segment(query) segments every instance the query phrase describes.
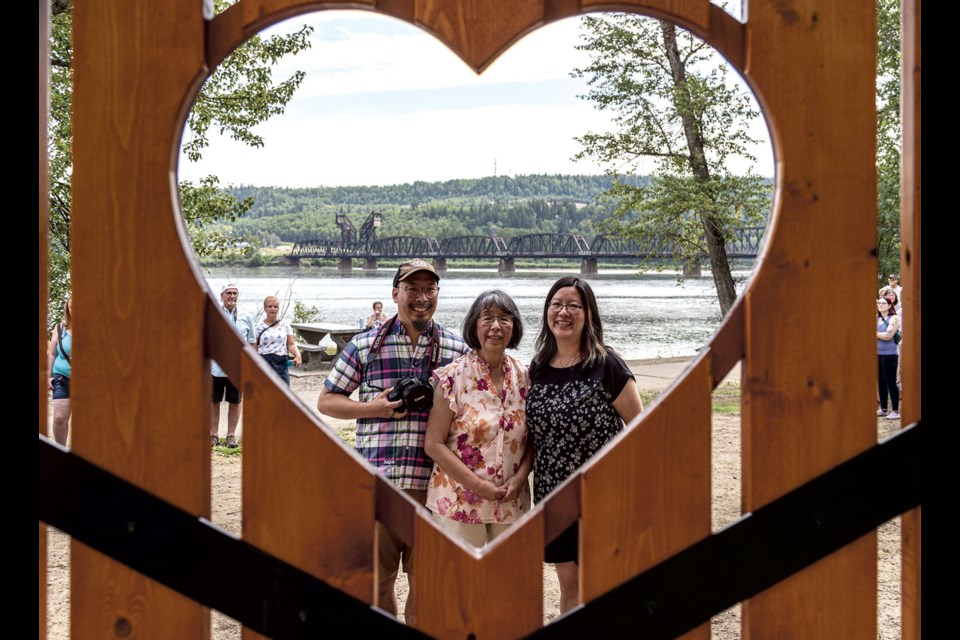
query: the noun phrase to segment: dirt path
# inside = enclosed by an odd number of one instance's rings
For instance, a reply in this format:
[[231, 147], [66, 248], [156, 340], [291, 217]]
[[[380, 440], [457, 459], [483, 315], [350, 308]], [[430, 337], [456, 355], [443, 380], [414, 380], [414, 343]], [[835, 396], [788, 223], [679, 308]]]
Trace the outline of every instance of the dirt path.
[[[738, 414], [713, 413], [713, 506], [712, 523], [714, 532], [740, 517], [740, 418]], [[878, 529], [878, 640], [899, 640], [901, 636], [899, 603], [900, 577], [900, 536], [899, 517]], [[49, 529], [48, 599], [49, 603], [48, 638], [57, 640], [69, 638], [69, 537], [54, 529]], [[241, 458], [213, 451], [212, 456], [213, 522], [239, 536], [241, 527]], [[713, 618], [712, 638], [716, 640], [733, 640], [740, 637], [740, 614], [739, 605]], [[544, 565], [544, 623], [558, 617], [559, 588], [552, 565]], [[239, 623], [215, 611], [211, 615], [211, 640], [239, 640], [241, 636]], [[322, 376], [293, 378], [292, 388], [311, 410], [315, 407]], [[659, 391], [669, 385], [671, 379], [637, 375], [641, 392]], [[884, 438], [899, 427], [899, 421], [878, 420], [878, 438]], [[407, 589], [405, 576], [402, 572], [397, 584], [401, 612]], [[328, 419], [328, 423], [335, 428], [347, 427], [351, 422]]]

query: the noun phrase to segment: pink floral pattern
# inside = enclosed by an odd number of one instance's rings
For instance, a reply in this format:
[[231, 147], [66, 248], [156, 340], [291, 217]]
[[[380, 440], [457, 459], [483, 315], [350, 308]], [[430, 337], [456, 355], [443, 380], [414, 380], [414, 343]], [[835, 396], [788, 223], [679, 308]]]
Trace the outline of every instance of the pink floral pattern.
[[[497, 390], [490, 373], [490, 366], [473, 351], [434, 372], [433, 381], [441, 386], [444, 396], [455, 415], [446, 444], [477, 475], [498, 485], [504, 484], [518, 470], [527, 442], [525, 406], [529, 377], [526, 367], [513, 357], [504, 354], [504, 389]], [[439, 515], [464, 523], [512, 523], [530, 508], [530, 495], [526, 484], [515, 499], [507, 501], [488, 501], [456, 482], [435, 463], [428, 487], [426, 507]]]

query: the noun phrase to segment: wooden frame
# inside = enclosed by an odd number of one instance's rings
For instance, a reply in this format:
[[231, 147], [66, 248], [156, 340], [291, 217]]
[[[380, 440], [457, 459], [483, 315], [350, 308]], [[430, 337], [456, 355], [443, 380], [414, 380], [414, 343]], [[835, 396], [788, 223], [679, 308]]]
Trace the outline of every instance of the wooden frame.
[[[73, 283], [78, 357], [73, 395], [73, 452], [203, 518], [210, 514], [210, 457], [205, 432], [210, 408], [207, 358], [214, 357], [245, 393], [244, 539], [373, 604], [373, 520], [379, 518], [432, 551], [416, 555], [421, 584], [420, 628], [434, 636], [520, 636], [540, 626], [540, 542], [551, 532], [582, 515], [582, 592], [587, 601], [710, 533], [710, 390], [743, 358], [743, 509], [753, 510], [875, 443], [873, 338], [862, 318], [871, 309], [876, 272], [875, 19], [873, 2], [809, 0], [753, 3], [743, 25], [705, 0], [588, 1], [394, 0], [343, 3], [288, 0], [243, 0], [208, 23], [197, 0], [104, 0], [75, 4]], [[431, 32], [479, 72], [525, 33], [556, 19], [599, 9], [635, 10], [674, 20], [716, 46], [754, 88], [774, 137], [777, 192], [768, 243], [753, 280], [710, 345], [651, 411], [524, 522], [483, 554], [470, 553], [441, 534], [401, 495], [378, 483], [374, 473], [296, 402], [226, 324], [189, 251], [179, 213], [175, 171], [178, 142], [191, 101], [210, 70], [238, 44], [267, 25], [310, 10], [345, 7], [370, 9], [411, 22]], [[863, 538], [743, 604], [744, 637], [876, 637], [876, 534]], [[119, 628], [158, 637], [208, 637], [210, 616], [203, 607], [74, 542], [72, 550], [72, 631], [78, 637], [104, 637]], [[904, 420], [919, 421], [919, 112], [919, 0], [907, 0], [905, 17], [904, 236], [907, 328], [903, 383], [918, 392], [904, 405]], [[904, 636], [919, 637], [919, 510], [904, 517]], [[423, 605], [444, 595], [425, 578], [442, 570], [471, 576], [461, 601], [486, 603], [459, 609]], [[489, 575], [509, 571], [523, 588], [488, 591]], [[687, 635], [709, 638], [708, 624]], [[46, 63], [41, 9], [41, 68]], [[41, 182], [41, 221], [44, 216], [45, 185]], [[109, 328], [90, 319], [111, 317]]]

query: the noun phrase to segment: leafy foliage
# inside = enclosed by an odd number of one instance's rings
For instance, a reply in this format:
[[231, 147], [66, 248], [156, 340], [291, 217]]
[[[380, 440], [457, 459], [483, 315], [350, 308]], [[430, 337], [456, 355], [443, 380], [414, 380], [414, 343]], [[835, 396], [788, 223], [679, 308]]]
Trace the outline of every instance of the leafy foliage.
[[[577, 139], [583, 146], [576, 159], [591, 157], [601, 162], [615, 181], [607, 194], [619, 202], [614, 213], [604, 228], [645, 244], [655, 240], [672, 243], [678, 267], [708, 254], [723, 314], [729, 310], [736, 295], [724, 244], [731, 227], [758, 224], [769, 207], [769, 182], [749, 171], [746, 175], [734, 175], [727, 166], [735, 156], [755, 163], [749, 149], [756, 142], [749, 133], [748, 124], [758, 115], [747, 93], [729, 81], [727, 66], [707, 44], [673, 25], [633, 14], [614, 14], [584, 18], [580, 50], [590, 53], [590, 62], [585, 68], [575, 69], [571, 75], [588, 79], [589, 91], [583, 96], [599, 109], [613, 113], [614, 132], [589, 132]], [[637, 187], [619, 181], [620, 173], [636, 171], [646, 161], [655, 167], [650, 185]]]
[[[290, 242], [320, 238], [336, 241], [341, 236], [335, 222], [337, 213], [345, 213], [358, 229], [370, 211], [375, 209], [383, 214], [383, 223], [378, 232], [378, 236], [409, 236], [443, 238], [465, 235], [496, 235], [509, 239], [525, 233], [578, 233], [590, 239], [597, 233], [599, 223], [612, 214], [615, 204], [596, 200], [613, 184], [610, 176], [556, 175], [524, 175], [520, 176], [382, 186], [299, 188], [241, 186], [227, 189], [236, 199], [253, 198], [256, 202], [246, 215], [232, 223], [218, 221], [211, 228], [253, 239], [265, 246], [275, 246], [278, 241]], [[629, 185], [649, 184], [649, 178], [642, 176], [622, 176], [620, 180]]]
[[[309, 36], [312, 32], [312, 27], [305, 25], [300, 30], [288, 35], [275, 35], [268, 38], [256, 35], [232, 52], [224, 62], [216, 68], [198, 96], [187, 122], [191, 138], [183, 145], [183, 151], [192, 162], [202, 158], [202, 150], [209, 145], [208, 131], [212, 128], [252, 147], [263, 147], [263, 138], [254, 132], [254, 127], [276, 115], [281, 114], [305, 76], [304, 72], [296, 71], [291, 77], [277, 83], [273, 82], [273, 66], [286, 55], [294, 55], [310, 47]], [[233, 3], [226, 0], [215, 0], [214, 9], [218, 14]]]
[[877, 152], [878, 264], [878, 286], [886, 285], [889, 273], [900, 274], [900, 175], [902, 126], [900, 116], [901, 80], [900, 76], [901, 54], [901, 21], [899, 0], [877, 0], [878, 41], [877, 62]]
[[219, 179], [213, 175], [201, 179], [199, 186], [186, 181], [180, 183], [181, 204], [185, 212], [190, 210], [191, 216], [184, 216], [194, 252], [200, 256], [210, 256], [223, 257], [240, 255], [248, 258], [255, 253], [256, 247], [249, 243], [238, 243], [236, 236], [211, 227], [214, 223], [235, 221], [253, 206], [253, 198], [247, 197], [242, 200], [219, 188]]

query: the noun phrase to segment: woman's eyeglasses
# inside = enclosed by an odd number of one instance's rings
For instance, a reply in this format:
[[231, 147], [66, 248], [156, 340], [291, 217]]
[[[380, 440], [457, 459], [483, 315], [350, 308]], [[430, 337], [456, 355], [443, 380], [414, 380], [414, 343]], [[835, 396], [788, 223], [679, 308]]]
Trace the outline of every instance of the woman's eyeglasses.
[[502, 316], [484, 315], [479, 317], [478, 322], [482, 325], [491, 327], [494, 322], [498, 322], [501, 327], [506, 326], [512, 326], [513, 322], [513, 318], [509, 316]]
[[558, 313], [565, 308], [570, 314], [577, 314], [583, 311], [583, 306], [576, 302], [565, 304], [556, 301], [549, 304], [549, 308], [553, 313]]

